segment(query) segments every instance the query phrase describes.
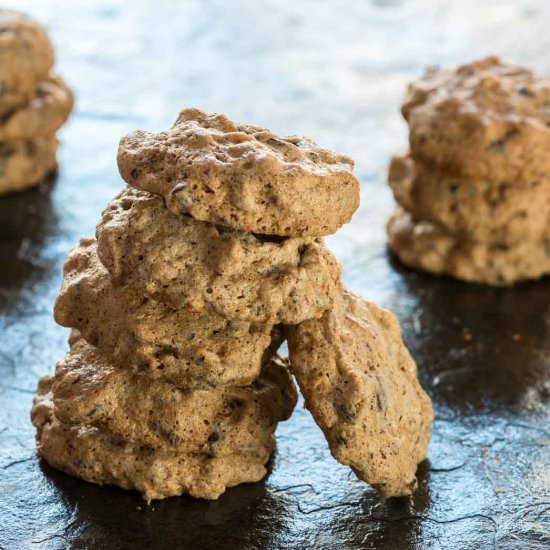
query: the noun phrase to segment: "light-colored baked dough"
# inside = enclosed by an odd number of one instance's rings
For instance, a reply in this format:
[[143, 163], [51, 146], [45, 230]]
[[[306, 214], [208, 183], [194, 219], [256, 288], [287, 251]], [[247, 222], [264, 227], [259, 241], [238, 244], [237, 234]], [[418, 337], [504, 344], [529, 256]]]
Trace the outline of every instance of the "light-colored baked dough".
[[127, 442], [161, 450], [175, 450], [188, 453], [201, 453], [212, 456], [224, 456], [238, 453], [255, 454], [259, 447], [272, 448], [274, 443], [273, 434], [277, 423], [290, 417], [296, 401], [296, 392], [285, 364], [277, 358], [267, 362], [260, 376], [247, 387], [179, 388], [169, 383], [134, 374], [128, 369], [113, 366], [99, 350], [76, 334], [71, 340], [71, 350], [57, 365], [52, 390], [56, 417], [66, 424], [85, 424], [103, 429], [123, 438]]
[[256, 453], [248, 454], [240, 452], [222, 457], [215, 457], [198, 453], [182, 453], [174, 451], [161, 451], [130, 443], [104, 430], [82, 424], [64, 424], [55, 417], [51, 388], [53, 377], [44, 377], [40, 380], [31, 415], [32, 421], [37, 430], [36, 438], [37, 448], [41, 456], [53, 467], [90, 482], [102, 485], [106, 484], [139, 491], [147, 501], [180, 495], [186, 493], [196, 498], [217, 499], [228, 488], [242, 483], [260, 481], [266, 474], [266, 464], [273, 449], [259, 445]]
[[324, 433], [334, 457], [340, 462], [350, 466], [359, 477], [373, 486], [384, 496], [399, 496], [413, 494], [417, 484], [415, 475], [418, 463], [426, 458], [433, 415], [431, 401], [418, 383], [416, 366], [401, 339], [399, 322], [392, 314], [344, 290], [335, 307], [318, 320], [310, 320], [287, 329], [291, 367], [305, 399], [305, 404]]
[[401, 110], [409, 123], [411, 148], [415, 157], [427, 159], [443, 167], [447, 172], [495, 182], [532, 182], [547, 178], [550, 173], [550, 112], [547, 107], [550, 102], [550, 78], [539, 77], [528, 69], [504, 63], [494, 56], [451, 69], [431, 69], [418, 81], [411, 84]]
[[425, 221], [416, 221], [411, 214], [398, 207], [388, 221], [387, 228], [389, 247], [401, 262], [407, 266], [437, 274], [444, 274], [470, 282], [476, 282], [499, 286], [510, 285], [523, 280], [536, 279], [550, 273], [550, 238], [533, 241], [525, 240], [510, 245], [486, 243], [457, 238], [436, 224]]
[[229, 319], [240, 319], [272, 324], [283, 323], [297, 323], [305, 319], [318, 317], [331, 306], [339, 288], [340, 268], [337, 261], [320, 239], [306, 238], [268, 238], [223, 228], [170, 212], [161, 198], [142, 191], [128, 188], [114, 198], [105, 210], [97, 227], [98, 255], [117, 284], [127, 284], [143, 290], [144, 294], [177, 309], [184, 307], [199, 313], [213, 313]]
[[217, 315], [195, 313], [187, 309], [174, 309], [144, 295], [132, 287], [114, 285], [107, 271], [98, 259], [95, 239], [85, 238], [69, 255], [65, 263], [63, 284], [54, 308], [55, 319], [61, 325], [78, 329], [89, 343], [100, 348], [113, 363], [154, 378], [162, 378], [180, 387], [228, 384], [243, 385], [249, 384], [258, 376], [265, 361], [270, 359], [282, 342], [282, 331], [270, 325], [238, 320], [229, 320]]
[[56, 159], [57, 139], [53, 136], [48, 136], [27, 140], [0, 142], [0, 195], [12, 192], [25, 190], [38, 184], [56, 169], [57, 163]]
[[353, 161], [348, 157], [320, 148], [312, 141], [302, 137], [280, 137], [266, 129], [250, 125], [236, 124], [223, 115], [206, 113], [197, 109], [184, 109], [171, 129], [157, 134], [138, 130], [122, 138], [118, 153], [118, 164], [122, 177], [131, 185], [164, 197], [169, 208], [176, 214], [186, 213], [197, 219], [253, 233], [286, 236], [322, 236], [332, 233], [350, 220], [359, 203], [359, 183], [352, 173]]
[[35, 96], [28, 103], [4, 117], [0, 125], [0, 141], [21, 140], [53, 135], [66, 121], [73, 107], [73, 94], [61, 78], [52, 72], [48, 77], [37, 84]]
[[35, 95], [38, 82], [46, 78], [54, 62], [54, 55], [53, 48], [45, 31], [40, 25], [23, 14], [12, 10], [0, 9], [0, 116], [4, 116], [27, 104]]
[[388, 182], [398, 203], [412, 214], [415, 218], [433, 222], [440, 225], [458, 238], [465, 238], [471, 240], [508, 244], [524, 240], [540, 240], [546, 237], [550, 238], [550, 176], [544, 179], [530, 182], [504, 181], [499, 183], [473, 178], [458, 177], [439, 171], [436, 165], [413, 159], [410, 154], [394, 156], [390, 165]]

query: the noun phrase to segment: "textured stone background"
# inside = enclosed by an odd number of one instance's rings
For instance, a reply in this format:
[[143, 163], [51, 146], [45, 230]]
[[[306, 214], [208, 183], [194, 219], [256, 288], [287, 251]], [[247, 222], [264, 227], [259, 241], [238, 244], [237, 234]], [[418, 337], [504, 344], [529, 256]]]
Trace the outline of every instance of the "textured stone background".
[[[550, 5], [542, 0], [485, 2], [470, 0], [287, 1], [143, 0], [12, 0], [13, 7], [26, 10], [47, 25], [57, 49], [59, 70], [77, 92], [76, 112], [61, 134], [59, 176], [32, 192], [0, 199], [0, 547], [5, 549], [124, 548], [360, 548], [527, 549], [550, 547], [550, 279], [500, 291], [407, 272], [394, 264], [385, 251], [383, 224], [393, 205], [384, 181], [389, 155], [406, 145], [406, 131], [397, 111], [406, 82], [431, 63], [452, 64], [495, 52], [550, 74]], [[346, 284], [393, 311], [402, 319], [404, 336], [419, 365], [421, 378], [437, 408], [429, 462], [421, 466], [421, 488], [412, 499], [381, 501], [371, 489], [333, 461], [309, 414], [299, 407], [289, 421], [281, 425], [271, 472], [264, 482], [232, 489], [217, 502], [197, 501], [187, 497], [169, 499], [147, 507], [136, 494], [93, 486], [54, 471], [36, 459], [28, 414], [37, 377], [50, 372], [66, 348], [67, 331], [55, 325], [50, 311], [59, 286], [63, 258], [81, 235], [92, 235], [100, 210], [122, 185], [114, 161], [119, 136], [137, 127], [156, 131], [169, 126], [182, 106], [198, 106], [284, 133], [303, 133], [327, 147], [353, 155], [363, 187], [362, 206], [353, 221], [328, 242], [344, 265]]]

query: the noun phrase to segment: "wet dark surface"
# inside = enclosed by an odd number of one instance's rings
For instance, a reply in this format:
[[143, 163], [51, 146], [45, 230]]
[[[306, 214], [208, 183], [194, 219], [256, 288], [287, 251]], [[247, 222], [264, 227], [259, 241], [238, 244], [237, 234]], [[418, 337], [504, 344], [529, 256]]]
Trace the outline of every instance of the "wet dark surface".
[[[132, 548], [354, 548], [533, 549], [550, 547], [550, 280], [495, 290], [409, 272], [395, 265], [385, 252], [383, 224], [393, 205], [383, 180], [390, 153], [405, 146], [406, 134], [397, 109], [406, 81], [434, 62], [449, 64], [496, 52], [550, 73], [548, 57], [550, 10], [543, 1], [503, 1], [486, 8], [474, 1], [379, 1], [352, 3], [322, 2], [111, 1], [19, 0], [15, 4], [47, 23], [57, 48], [59, 69], [77, 91], [77, 112], [62, 132], [58, 178], [30, 192], [0, 199], [0, 548]], [[67, 331], [55, 325], [50, 311], [60, 282], [62, 260], [81, 235], [92, 235], [100, 210], [121, 186], [114, 159], [118, 137], [137, 127], [156, 130], [169, 126], [180, 107], [192, 105], [225, 112], [235, 119], [265, 125], [281, 133], [304, 133], [323, 145], [353, 155], [363, 187], [362, 206], [352, 222], [328, 241], [344, 265], [347, 285], [395, 312], [403, 322], [404, 337], [419, 365], [421, 380], [435, 402], [436, 415], [429, 461], [421, 466], [419, 491], [413, 498], [383, 501], [347, 469], [335, 463], [308, 413], [299, 406], [290, 420], [278, 428], [278, 447], [266, 481], [231, 489], [216, 503], [176, 497], [147, 507], [136, 494], [94, 486], [54, 471], [36, 458], [29, 410], [37, 377], [50, 372], [66, 348]]]

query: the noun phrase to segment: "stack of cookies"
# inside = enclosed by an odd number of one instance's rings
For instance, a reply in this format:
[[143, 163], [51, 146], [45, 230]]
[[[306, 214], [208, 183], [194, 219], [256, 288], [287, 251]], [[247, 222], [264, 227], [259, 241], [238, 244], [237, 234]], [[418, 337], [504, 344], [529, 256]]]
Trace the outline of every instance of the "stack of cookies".
[[393, 158], [389, 172], [389, 182], [399, 206], [388, 222], [389, 246], [404, 264], [438, 274], [445, 274], [468, 281], [497, 285], [509, 285], [522, 280], [539, 278], [550, 272], [550, 163], [547, 156], [550, 146], [550, 79], [539, 77], [526, 68], [506, 64], [493, 56], [480, 61], [447, 70], [430, 69], [421, 80], [410, 85], [401, 110], [410, 129], [410, 152]]
[[54, 55], [52, 46], [44, 30], [38, 24], [17, 12], [0, 9], [0, 165], [0, 195], [14, 191], [23, 190], [37, 184], [55, 170], [57, 144], [56, 131], [66, 120], [72, 108], [73, 102], [72, 94], [62, 79], [53, 72]]
[[326, 435], [335, 457], [386, 494], [409, 494], [414, 488], [417, 463], [425, 458], [431, 422], [431, 403], [416, 381], [416, 367], [402, 343], [396, 318], [342, 289], [339, 265], [321, 239], [348, 221], [358, 205], [358, 185], [350, 158], [324, 150], [305, 138], [279, 137], [264, 128], [233, 123], [224, 116], [191, 109], [182, 111], [171, 130], [156, 134], [136, 130], [121, 140], [118, 157], [120, 173], [129, 185], [105, 208], [94, 239], [82, 239], [65, 263], [63, 285], [54, 310], [57, 322], [72, 329], [70, 353], [57, 365], [55, 376], [41, 379], [32, 414], [40, 453], [51, 465], [90, 481], [138, 489], [147, 500], [185, 493], [198, 497], [217, 498], [229, 486], [262, 478], [273, 447], [276, 423], [289, 417], [297, 399], [286, 361], [274, 354], [288, 335], [292, 367], [313, 416]]

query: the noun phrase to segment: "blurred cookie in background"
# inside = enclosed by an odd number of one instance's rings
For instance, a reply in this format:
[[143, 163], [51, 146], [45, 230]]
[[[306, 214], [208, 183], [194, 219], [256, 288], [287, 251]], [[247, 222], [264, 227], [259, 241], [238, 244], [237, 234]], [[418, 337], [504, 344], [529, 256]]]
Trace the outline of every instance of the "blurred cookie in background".
[[39, 183], [56, 168], [57, 131], [67, 119], [73, 107], [73, 94], [62, 79], [53, 72], [54, 56], [53, 47], [45, 31], [40, 25], [23, 14], [10, 10], [0, 9], [0, 195], [29, 188]]

